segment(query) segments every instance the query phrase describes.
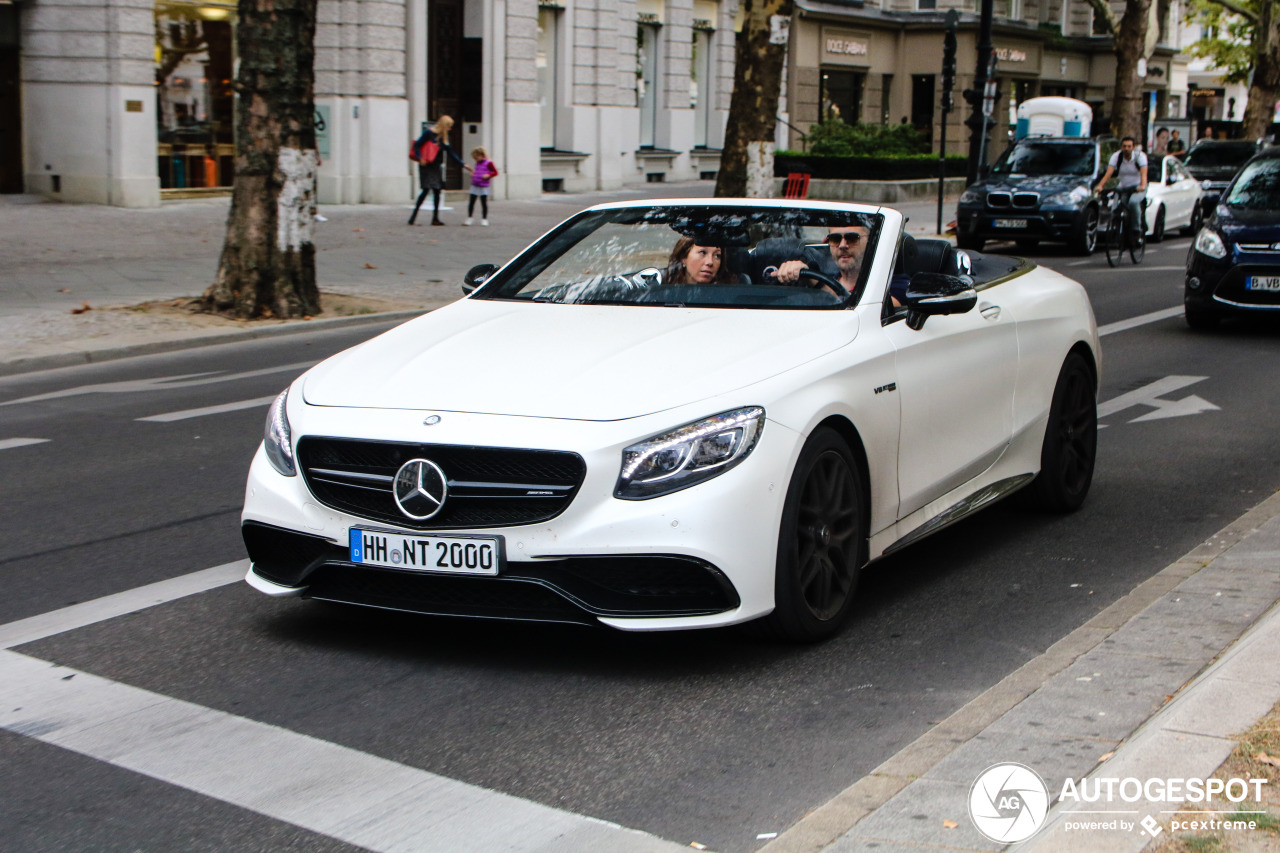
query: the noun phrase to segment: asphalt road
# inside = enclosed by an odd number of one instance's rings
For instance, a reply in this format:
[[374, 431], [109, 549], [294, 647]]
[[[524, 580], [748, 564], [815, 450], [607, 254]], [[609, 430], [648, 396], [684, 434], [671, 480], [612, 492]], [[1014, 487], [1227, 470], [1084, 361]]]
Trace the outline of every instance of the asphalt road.
[[[1280, 366], [1280, 326], [1229, 323], [1213, 334], [1192, 333], [1177, 315], [1113, 331], [1107, 326], [1179, 306], [1187, 237], [1150, 248], [1144, 266], [1109, 269], [1101, 254], [1084, 260], [1046, 248], [1038, 260], [1085, 283], [1105, 332], [1098, 471], [1086, 507], [1070, 517], [1043, 516], [1003, 503], [875, 566], [865, 577], [854, 617], [840, 637], [816, 647], [779, 647], [734, 630], [639, 636], [571, 628], [423, 619], [266, 598], [237, 583], [18, 647], [14, 651], [476, 785], [716, 851], [750, 851], [801, 818], [1006, 675], [1280, 487], [1275, 375]], [[241, 559], [238, 516], [248, 462], [261, 436], [265, 402], [308, 364], [374, 333], [364, 327], [0, 379], [0, 576], [0, 625]], [[343, 843], [235, 805], [6, 731], [0, 731], [0, 824], [9, 850], [344, 849]]]

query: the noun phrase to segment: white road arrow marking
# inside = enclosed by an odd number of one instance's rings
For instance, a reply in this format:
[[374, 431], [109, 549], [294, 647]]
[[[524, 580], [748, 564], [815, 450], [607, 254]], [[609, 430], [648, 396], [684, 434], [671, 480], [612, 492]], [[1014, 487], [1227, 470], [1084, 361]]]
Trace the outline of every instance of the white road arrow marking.
[[4, 450], [9, 449], [49, 442], [49, 439], [39, 438], [12, 438], [8, 439], [0, 439], [0, 450]]
[[1168, 376], [1098, 405], [1099, 420], [1139, 404], [1156, 410], [1132, 419], [1130, 423], [1196, 414], [1221, 408], [1195, 395], [1178, 400], [1165, 400], [1160, 397], [1202, 381], [1208, 377], [1184, 376]]
[[300, 371], [315, 365], [314, 361], [304, 362], [225, 375], [220, 371], [87, 385], [1, 402], [0, 406], [48, 400], [95, 393], [125, 393], [168, 390], [230, 381], [291, 371]]
[[166, 423], [198, 417], [235, 411], [267, 405], [275, 399], [275, 395], [271, 396], [235, 402], [138, 418], [137, 421]]

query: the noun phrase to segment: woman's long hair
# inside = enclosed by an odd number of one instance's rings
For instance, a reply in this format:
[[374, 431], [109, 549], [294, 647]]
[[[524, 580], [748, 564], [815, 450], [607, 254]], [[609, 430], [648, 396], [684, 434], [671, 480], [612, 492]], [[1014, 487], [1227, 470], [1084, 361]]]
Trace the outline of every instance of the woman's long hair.
[[727, 252], [723, 246], [713, 243], [699, 243], [692, 237], [682, 236], [673, 247], [668, 263], [664, 284], [689, 284], [693, 283], [685, 267], [684, 262], [691, 249], [696, 245], [719, 249], [721, 253], [721, 262], [716, 274], [711, 283], [737, 283], [737, 276], [729, 268]]

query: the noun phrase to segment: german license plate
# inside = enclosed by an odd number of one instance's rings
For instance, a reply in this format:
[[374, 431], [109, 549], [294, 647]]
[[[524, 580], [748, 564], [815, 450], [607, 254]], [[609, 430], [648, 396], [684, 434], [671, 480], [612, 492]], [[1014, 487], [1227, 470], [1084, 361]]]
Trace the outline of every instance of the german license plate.
[[993, 225], [995, 228], [1010, 229], [1025, 229], [1028, 224], [1028, 220], [1024, 219], [995, 219]]
[[1280, 291], [1280, 276], [1250, 276], [1247, 280], [1247, 289], [1263, 291]]
[[352, 563], [414, 571], [469, 574], [474, 575], [497, 575], [504, 559], [503, 540], [499, 537], [449, 537], [421, 536], [355, 528], [349, 530], [349, 555]]

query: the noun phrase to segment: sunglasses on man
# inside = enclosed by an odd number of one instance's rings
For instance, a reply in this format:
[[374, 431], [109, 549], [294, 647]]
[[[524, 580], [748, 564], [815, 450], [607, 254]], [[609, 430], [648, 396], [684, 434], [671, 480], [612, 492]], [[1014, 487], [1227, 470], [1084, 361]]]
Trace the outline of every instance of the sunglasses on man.
[[825, 239], [828, 244], [832, 247], [838, 246], [843, 242], [847, 242], [850, 246], [854, 246], [862, 239], [863, 235], [859, 232], [834, 232], [827, 235]]

